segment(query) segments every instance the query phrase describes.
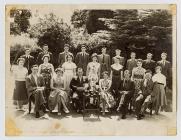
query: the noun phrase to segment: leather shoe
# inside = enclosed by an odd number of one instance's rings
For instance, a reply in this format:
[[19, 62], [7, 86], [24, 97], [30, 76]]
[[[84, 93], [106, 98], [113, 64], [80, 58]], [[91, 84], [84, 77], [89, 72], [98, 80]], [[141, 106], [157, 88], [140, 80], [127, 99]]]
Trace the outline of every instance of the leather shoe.
[[35, 117], [37, 118], [41, 117], [40, 116], [39, 112], [36, 112]]

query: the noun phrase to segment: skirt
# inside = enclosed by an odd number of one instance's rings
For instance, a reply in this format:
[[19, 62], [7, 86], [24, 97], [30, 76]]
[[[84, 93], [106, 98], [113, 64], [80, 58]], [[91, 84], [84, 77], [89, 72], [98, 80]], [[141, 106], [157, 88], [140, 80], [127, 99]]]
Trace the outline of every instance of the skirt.
[[68, 72], [64, 72], [64, 83], [65, 89], [68, 93], [70, 90], [70, 83], [73, 77], [73, 73]]
[[[114, 107], [116, 103], [113, 96], [112, 96], [110, 92], [102, 92], [100, 93], [101, 95], [100, 107], [103, 108], [103, 104], [102, 100], [106, 100], [110, 105], [110, 108], [113, 108]], [[105, 108], [108, 108], [108, 105], [106, 104]]]
[[[16, 101], [22, 101], [22, 104], [27, 104], [28, 102], [28, 96], [26, 86], [26, 82], [24, 81], [15, 81], [15, 86], [13, 96], [13, 100]], [[15, 102], [14, 104], [16, 104]]]
[[68, 97], [66, 92], [62, 90], [56, 90], [58, 89], [54, 90], [50, 93], [50, 95], [48, 100], [49, 104], [48, 102], [49, 106], [49, 109], [52, 110], [54, 109], [57, 104], [58, 106], [58, 110], [60, 110], [61, 103], [61, 99], [62, 97], [66, 105], [68, 102]]

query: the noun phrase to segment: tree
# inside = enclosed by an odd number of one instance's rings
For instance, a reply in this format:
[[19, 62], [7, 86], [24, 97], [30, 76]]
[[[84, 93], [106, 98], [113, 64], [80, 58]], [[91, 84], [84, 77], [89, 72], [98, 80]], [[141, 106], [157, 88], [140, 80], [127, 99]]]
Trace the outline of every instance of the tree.
[[27, 9], [11, 9], [10, 12], [10, 17], [14, 19], [14, 21], [10, 23], [10, 34], [13, 35], [20, 35], [22, 33], [27, 33], [28, 28], [30, 27], [30, 23], [29, 20], [31, 17], [31, 11]]
[[[70, 34], [71, 30], [69, 26], [65, 23], [64, 23], [62, 19], [58, 18], [57, 16], [52, 13], [46, 15], [42, 18], [39, 19], [38, 23], [32, 26], [29, 31], [30, 37], [33, 37], [38, 39], [38, 42], [37, 42], [40, 47], [45, 44], [46, 44], [49, 46], [49, 50], [54, 54], [54, 60], [57, 60], [58, 62], [57, 58], [60, 51], [61, 52], [63, 50], [64, 44], [68, 43], [69, 45], [70, 41]], [[57, 62], [55, 61], [55, 65], [57, 65]]]

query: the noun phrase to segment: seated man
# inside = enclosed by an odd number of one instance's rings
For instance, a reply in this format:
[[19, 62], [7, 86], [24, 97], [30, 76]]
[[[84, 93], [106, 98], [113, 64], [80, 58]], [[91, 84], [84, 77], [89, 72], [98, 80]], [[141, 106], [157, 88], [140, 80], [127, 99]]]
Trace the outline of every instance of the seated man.
[[26, 87], [28, 92], [28, 96], [29, 100], [31, 97], [31, 99], [34, 103], [35, 104], [35, 108], [34, 108], [36, 116], [34, 117], [38, 118], [40, 117], [40, 116], [39, 112], [41, 108], [44, 113], [46, 112], [45, 104], [45, 102], [46, 104], [45, 99], [43, 94], [45, 89], [45, 85], [44, 82], [43, 77], [37, 74], [38, 72], [38, 65], [33, 65], [31, 69], [32, 71], [32, 73], [31, 74], [27, 76], [26, 81]]
[[75, 108], [78, 113], [81, 111], [82, 111], [83, 107], [83, 94], [86, 89], [85, 90], [85, 85], [88, 84], [88, 79], [84, 76], [83, 75], [83, 70], [82, 68], [78, 68], [77, 71], [77, 76], [72, 79], [70, 83], [70, 88], [71, 88], [73, 92], [72, 97], [72, 101]]
[[135, 99], [135, 111], [137, 118], [137, 120], [139, 120], [143, 117], [143, 113], [145, 112], [147, 104], [151, 101], [151, 94], [153, 90], [152, 72], [149, 70], [147, 70], [145, 74], [145, 78], [142, 84], [141, 85], [141, 91], [139, 91]]
[[122, 119], [125, 119], [126, 117], [127, 112], [128, 108], [130, 102], [132, 97], [133, 97], [134, 91], [135, 87], [134, 89], [134, 85], [133, 81], [131, 81], [129, 70], [125, 70], [124, 73], [124, 77], [119, 88], [120, 90], [121, 97], [119, 101], [119, 105], [117, 109], [117, 111], [121, 110], [122, 114]]

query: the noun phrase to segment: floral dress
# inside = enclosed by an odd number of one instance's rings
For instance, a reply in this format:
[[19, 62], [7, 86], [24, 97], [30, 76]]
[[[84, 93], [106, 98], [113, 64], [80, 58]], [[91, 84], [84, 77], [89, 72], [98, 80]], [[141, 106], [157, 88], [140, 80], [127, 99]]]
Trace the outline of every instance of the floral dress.
[[97, 62], [90, 62], [87, 67], [88, 71], [87, 76], [88, 76], [88, 80], [98, 82], [99, 78], [99, 76], [100, 64]]

